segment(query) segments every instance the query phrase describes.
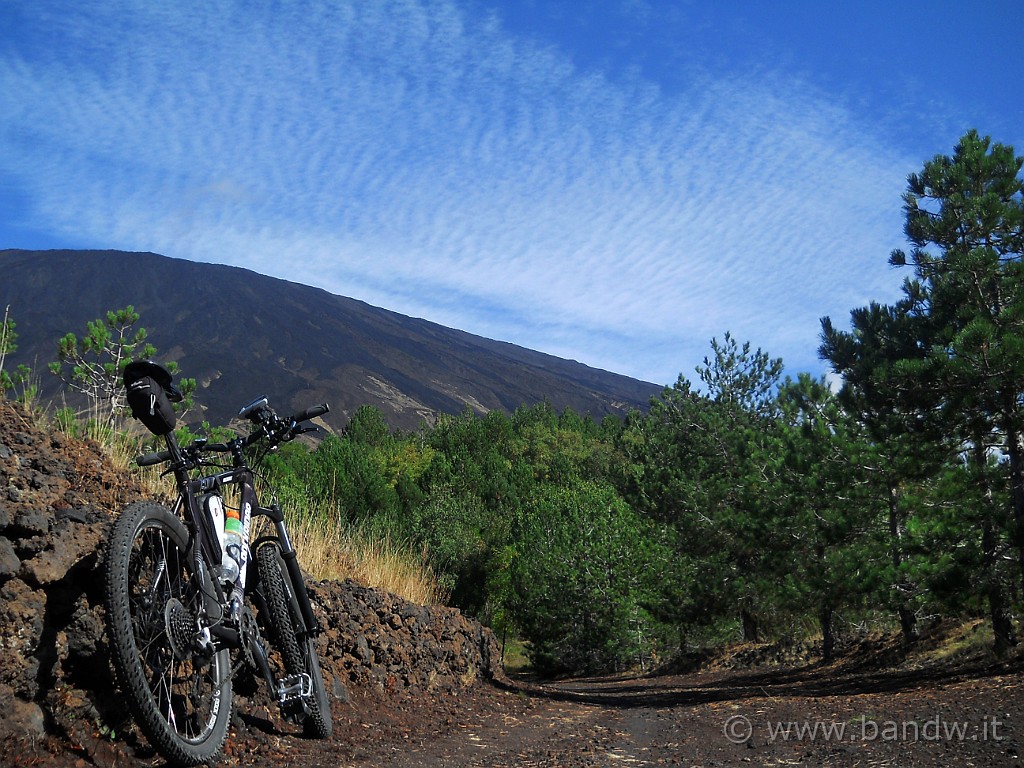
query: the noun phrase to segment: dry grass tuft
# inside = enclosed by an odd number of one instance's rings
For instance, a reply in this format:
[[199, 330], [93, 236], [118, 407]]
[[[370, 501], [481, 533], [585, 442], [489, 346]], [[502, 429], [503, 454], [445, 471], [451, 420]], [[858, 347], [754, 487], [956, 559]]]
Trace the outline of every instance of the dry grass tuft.
[[303, 569], [315, 578], [341, 580], [348, 578], [366, 586], [382, 589], [417, 604], [428, 605], [444, 604], [448, 596], [441, 587], [432, 569], [411, 545], [395, 541], [387, 534], [381, 534], [368, 529], [348, 526], [321, 514], [295, 518], [289, 521], [289, 531]]

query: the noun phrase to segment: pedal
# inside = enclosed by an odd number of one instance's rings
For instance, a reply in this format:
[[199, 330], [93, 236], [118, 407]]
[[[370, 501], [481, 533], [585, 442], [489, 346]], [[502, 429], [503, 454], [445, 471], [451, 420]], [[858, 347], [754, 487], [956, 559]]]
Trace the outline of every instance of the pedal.
[[299, 702], [304, 703], [312, 699], [313, 693], [312, 677], [305, 673], [283, 677], [278, 684], [278, 704], [283, 707], [292, 702]]

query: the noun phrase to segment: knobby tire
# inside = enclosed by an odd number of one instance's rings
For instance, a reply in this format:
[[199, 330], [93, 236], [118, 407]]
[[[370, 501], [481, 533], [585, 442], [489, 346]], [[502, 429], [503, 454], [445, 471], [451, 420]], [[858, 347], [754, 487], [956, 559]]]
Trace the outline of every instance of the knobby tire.
[[[203, 599], [190, 557], [189, 537], [183, 522], [158, 503], [140, 502], [126, 508], [113, 526], [106, 564], [107, 633], [119, 682], [137, 723], [154, 747], [170, 762], [187, 767], [215, 761], [223, 748], [230, 721], [232, 702], [230, 653], [226, 648], [211, 654], [192, 649], [192, 642], [199, 633], [192, 628]], [[176, 628], [174, 638], [169, 634], [172, 625]]]
[[300, 639], [295, 628], [303, 626], [300, 612], [290, 584], [289, 575], [282, 559], [278, 545], [275, 541], [266, 541], [257, 547], [256, 557], [260, 583], [270, 616], [270, 636], [281, 655], [288, 674], [306, 673], [311, 677], [314, 698], [309, 704], [310, 710], [303, 720], [303, 733], [310, 738], [329, 739], [333, 729], [332, 717], [313, 636], [305, 635]]

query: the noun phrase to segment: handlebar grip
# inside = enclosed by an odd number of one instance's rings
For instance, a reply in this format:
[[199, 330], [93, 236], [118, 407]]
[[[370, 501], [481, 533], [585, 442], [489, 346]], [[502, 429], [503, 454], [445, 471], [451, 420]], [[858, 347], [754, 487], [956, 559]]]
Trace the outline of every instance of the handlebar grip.
[[290, 420], [294, 423], [297, 423], [315, 418], [329, 412], [329, 406], [326, 402], [319, 405], [313, 406], [303, 411], [292, 416]]
[[150, 466], [166, 462], [171, 459], [171, 455], [170, 451], [158, 451], [160, 452], [151, 453], [138, 456], [135, 460], [138, 466]]

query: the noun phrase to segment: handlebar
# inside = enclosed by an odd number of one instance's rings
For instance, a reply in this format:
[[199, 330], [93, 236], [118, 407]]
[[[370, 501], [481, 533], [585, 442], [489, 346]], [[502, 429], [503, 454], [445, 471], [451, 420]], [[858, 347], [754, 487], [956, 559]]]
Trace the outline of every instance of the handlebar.
[[330, 411], [328, 403], [324, 403], [309, 408], [290, 417], [290, 420], [294, 423], [298, 423], [305, 421], [324, 415]]
[[138, 456], [135, 461], [138, 466], [150, 466], [166, 462], [171, 459], [171, 455], [170, 451], [158, 451], [160, 452], [151, 453]]
[[[197, 455], [201, 452], [231, 452], [239, 448], [244, 448], [264, 438], [272, 441], [273, 447], [282, 442], [286, 442], [307, 431], [315, 431], [316, 427], [300, 428], [301, 423], [328, 413], [330, 409], [327, 403], [316, 405], [299, 412], [284, 420], [280, 419], [268, 405], [266, 398], [260, 398], [242, 409], [238, 415], [248, 417], [257, 427], [245, 438], [239, 438], [229, 443], [207, 443], [205, 438], [198, 440], [183, 450]], [[138, 456], [135, 461], [138, 466], [151, 466], [169, 461], [173, 458], [171, 450], [165, 450]]]

